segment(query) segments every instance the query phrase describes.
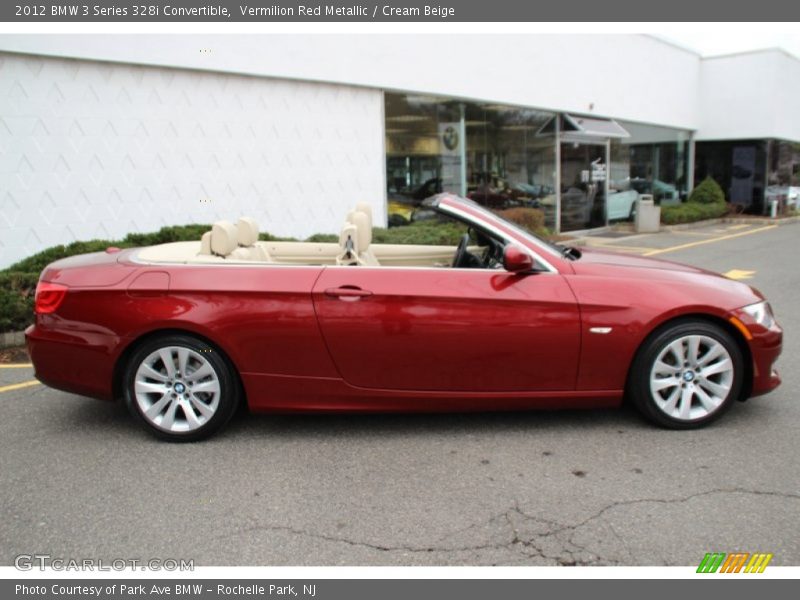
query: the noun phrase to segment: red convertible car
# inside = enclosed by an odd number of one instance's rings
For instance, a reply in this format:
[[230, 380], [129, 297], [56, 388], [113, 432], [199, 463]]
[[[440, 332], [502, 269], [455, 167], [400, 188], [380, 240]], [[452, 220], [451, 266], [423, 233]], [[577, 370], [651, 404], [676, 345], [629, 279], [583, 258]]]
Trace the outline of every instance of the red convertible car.
[[261, 242], [253, 219], [217, 223], [198, 241], [83, 255], [56, 261], [43, 271], [35, 297], [36, 322], [25, 334], [38, 379], [55, 388], [107, 400], [123, 397], [134, 415], [153, 433], [168, 440], [185, 441], [203, 438], [220, 429], [243, 402], [253, 411], [473, 411], [616, 406], [626, 397], [652, 422], [680, 430], [708, 424], [739, 400], [766, 393], [781, 383], [773, 365], [781, 352], [782, 334], [763, 295], [749, 286], [697, 268], [649, 258], [553, 246], [470, 201], [442, 193], [426, 201], [428, 207], [463, 224], [464, 234], [457, 247], [373, 244], [370, 206], [361, 204], [347, 216], [338, 243]]

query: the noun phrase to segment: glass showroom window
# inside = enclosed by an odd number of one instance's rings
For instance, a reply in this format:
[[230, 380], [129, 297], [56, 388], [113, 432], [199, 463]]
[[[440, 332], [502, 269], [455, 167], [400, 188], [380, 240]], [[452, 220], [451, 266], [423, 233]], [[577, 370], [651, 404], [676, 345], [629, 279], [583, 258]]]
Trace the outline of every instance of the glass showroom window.
[[621, 121], [621, 125], [630, 133], [630, 137], [611, 141], [611, 162], [609, 183], [608, 214], [609, 221], [631, 219], [634, 214], [635, 201], [643, 194], [652, 195], [656, 203], [663, 205], [677, 204], [687, 196], [688, 148], [690, 133], [686, 131]]
[[776, 204], [775, 209], [778, 214], [785, 214], [787, 211], [800, 208], [800, 144], [776, 140], [770, 140], [767, 146], [768, 161], [767, 184], [763, 212], [768, 213], [772, 210], [772, 202]]
[[538, 130], [553, 114], [539, 111], [498, 105], [474, 103], [431, 96], [387, 93], [385, 97], [386, 121], [387, 187], [390, 225], [399, 225], [430, 217], [429, 212], [419, 209], [422, 200], [436, 193], [448, 191], [465, 196], [496, 210], [521, 207], [544, 209], [550, 228], [554, 223], [555, 189], [555, 147], [553, 139], [537, 135]]
[[727, 201], [739, 207], [744, 212], [760, 214], [767, 209], [767, 203], [764, 202], [767, 179], [766, 174], [767, 170], [769, 143], [763, 140], [736, 140], [720, 142], [697, 142], [695, 150], [695, 184], [699, 183], [707, 177], [711, 177], [719, 184], [725, 193]]

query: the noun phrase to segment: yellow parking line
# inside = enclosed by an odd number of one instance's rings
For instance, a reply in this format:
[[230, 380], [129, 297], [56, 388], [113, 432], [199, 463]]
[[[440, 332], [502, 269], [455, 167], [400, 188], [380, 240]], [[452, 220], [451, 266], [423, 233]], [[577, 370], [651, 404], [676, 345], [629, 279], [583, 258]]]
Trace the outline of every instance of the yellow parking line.
[[4, 369], [25, 368], [30, 368], [33, 366], [32, 363], [17, 363], [19, 364], [14, 364], [0, 365], [0, 369]]
[[661, 249], [656, 249], [645, 253], [644, 256], [650, 256], [674, 251], [726, 240], [769, 230], [776, 228], [779, 225], [772, 225], [741, 232], [698, 241], [679, 245]]
[[24, 382], [0, 387], [0, 393], [11, 391], [18, 389], [39, 385], [41, 383], [37, 380], [32, 380]]
[[678, 230], [670, 231], [671, 234], [675, 235], [700, 237], [707, 236], [714, 233], [719, 234], [725, 233], [728, 230], [724, 229], [716, 229], [709, 231], [688, 231]]
[[601, 249], [618, 249], [627, 250], [633, 252], [643, 252], [647, 251], [652, 250], [652, 247], [629, 246], [625, 245], [605, 244], [594, 244], [586, 246], [590, 248]]
[[613, 248], [625, 248], [636, 249], [649, 250], [653, 247], [643, 246], [638, 246], [622, 244], [608, 243], [591, 243], [586, 245], [589, 247], [596, 248], [612, 247]]

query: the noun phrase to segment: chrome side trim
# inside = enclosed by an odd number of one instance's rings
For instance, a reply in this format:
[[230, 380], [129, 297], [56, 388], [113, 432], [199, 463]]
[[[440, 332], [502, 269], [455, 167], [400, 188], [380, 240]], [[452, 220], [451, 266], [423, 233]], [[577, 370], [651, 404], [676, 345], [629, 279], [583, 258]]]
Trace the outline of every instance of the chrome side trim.
[[589, 331], [592, 333], [599, 334], [607, 334], [611, 332], [613, 328], [611, 327], [591, 327]]

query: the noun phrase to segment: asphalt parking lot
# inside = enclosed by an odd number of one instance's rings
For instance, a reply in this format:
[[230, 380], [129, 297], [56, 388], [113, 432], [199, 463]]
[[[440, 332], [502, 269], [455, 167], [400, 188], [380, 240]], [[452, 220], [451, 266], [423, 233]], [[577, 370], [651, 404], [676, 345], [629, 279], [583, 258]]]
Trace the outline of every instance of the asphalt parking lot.
[[239, 416], [223, 433], [204, 443], [185, 445], [160, 443], [141, 430], [121, 407], [55, 391], [40, 385], [16, 386], [32, 380], [31, 368], [0, 368], [0, 564], [12, 564], [17, 554], [44, 553], [63, 558], [185, 558], [202, 565], [697, 565], [707, 551], [772, 552], [774, 565], [800, 565], [800, 502], [798, 432], [800, 428], [800, 315], [797, 311], [800, 288], [800, 225], [773, 227], [717, 225], [706, 230], [594, 240], [591, 244], [684, 262], [722, 272], [736, 271], [768, 296], [785, 331], [784, 353], [777, 366], [785, 381], [775, 393], [735, 406], [719, 423], [700, 431], [677, 432], [655, 429], [629, 410], [611, 410], [468, 415], [334, 416]]

